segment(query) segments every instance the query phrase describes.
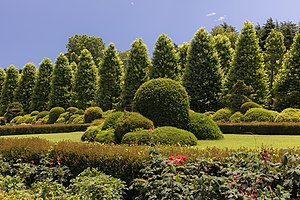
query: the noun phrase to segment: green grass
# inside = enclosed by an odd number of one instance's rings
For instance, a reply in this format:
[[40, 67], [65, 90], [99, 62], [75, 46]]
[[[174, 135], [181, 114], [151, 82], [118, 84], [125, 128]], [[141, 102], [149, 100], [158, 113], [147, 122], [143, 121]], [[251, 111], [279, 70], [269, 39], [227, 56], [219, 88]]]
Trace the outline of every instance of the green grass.
[[64, 133], [46, 134], [37, 134], [21, 135], [3, 136], [0, 137], [5, 137], [9, 138], [13, 137], [18, 138], [33, 137], [37, 137], [46, 139], [51, 141], [56, 142], [64, 140], [68, 140], [76, 142], [80, 142], [81, 140], [81, 136], [82, 136], [84, 132], [72, 132], [68, 133]]

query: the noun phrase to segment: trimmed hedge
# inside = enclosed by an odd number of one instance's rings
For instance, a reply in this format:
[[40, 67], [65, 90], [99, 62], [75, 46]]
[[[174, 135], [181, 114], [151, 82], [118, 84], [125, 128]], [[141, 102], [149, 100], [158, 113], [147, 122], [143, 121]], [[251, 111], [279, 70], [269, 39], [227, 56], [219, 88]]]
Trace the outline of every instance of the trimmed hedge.
[[136, 131], [127, 133], [123, 136], [122, 143], [129, 144], [139, 144], [137, 145], [149, 144], [151, 143], [152, 135], [152, 133], [148, 130], [138, 130]]
[[262, 108], [251, 108], [245, 113], [244, 117], [244, 121], [247, 122], [274, 122], [275, 120], [275, 119], [279, 113], [276, 111], [269, 110]]
[[240, 112], [234, 112], [236, 113], [232, 114], [229, 120], [231, 122], [242, 122], [244, 119], [244, 115]]
[[102, 129], [105, 130], [109, 128], [115, 128], [117, 124], [119, 119], [124, 115], [124, 112], [118, 111], [116, 112], [114, 112], [108, 115], [104, 122]]
[[212, 119], [215, 121], [222, 121], [224, 122], [229, 121], [230, 118], [232, 114], [232, 111], [228, 108], [223, 108], [221, 109], [220, 109], [217, 111], [212, 115]]
[[281, 113], [280, 112], [277, 116], [275, 120], [275, 122], [300, 122], [300, 109], [292, 108], [286, 108], [288, 109], [284, 109]]

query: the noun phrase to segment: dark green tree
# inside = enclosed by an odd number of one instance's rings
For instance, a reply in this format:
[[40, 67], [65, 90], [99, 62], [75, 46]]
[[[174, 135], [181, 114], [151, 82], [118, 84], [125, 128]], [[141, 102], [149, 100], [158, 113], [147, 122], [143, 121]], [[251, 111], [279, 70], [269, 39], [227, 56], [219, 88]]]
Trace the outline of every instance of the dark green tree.
[[178, 64], [180, 71], [180, 76], [181, 78], [185, 70], [187, 64], [187, 60], [188, 50], [189, 44], [186, 42], [183, 43], [183, 44], [178, 47], [178, 52], [177, 50], [178, 58]]
[[66, 56], [62, 54], [60, 54], [56, 59], [56, 61], [53, 72], [51, 80], [51, 90], [49, 96], [49, 109], [55, 107], [60, 107], [67, 108], [70, 106], [71, 98], [72, 80], [73, 73], [72, 75], [72, 70], [69, 64], [68, 60]]
[[88, 50], [84, 49], [79, 57], [78, 61], [78, 65], [75, 76], [74, 89], [75, 101], [75, 105], [76, 107], [84, 110], [88, 107], [94, 104], [96, 91], [97, 87], [97, 69], [92, 56]]
[[231, 47], [231, 44], [227, 36], [225, 35], [216, 35], [218, 36], [214, 36], [215, 46], [215, 48], [217, 51], [220, 62], [220, 67], [222, 71], [222, 74], [226, 77], [232, 65], [232, 60], [234, 51]]
[[37, 77], [33, 92], [30, 109], [32, 111], [34, 110], [43, 111], [47, 110], [49, 106], [49, 102], [50, 84], [54, 66], [53, 66], [52, 62], [49, 58], [45, 58], [40, 64], [37, 73]]
[[2, 68], [0, 68], [0, 95], [1, 97], [1, 92], [6, 76], [6, 74]]
[[122, 62], [118, 56], [117, 52], [113, 43], [110, 43], [103, 53], [103, 59], [100, 65], [99, 70], [99, 80], [98, 89], [96, 95], [96, 104], [104, 110], [108, 110], [116, 107], [120, 100], [121, 88], [122, 88], [121, 84], [123, 73], [123, 66]]
[[258, 25], [255, 27], [257, 35], [259, 39], [259, 43], [260, 47], [264, 52], [265, 48], [266, 40], [269, 35], [273, 29], [277, 29], [278, 27], [279, 26], [277, 20], [275, 23], [272, 18], [269, 18], [263, 26]]
[[284, 35], [284, 41], [286, 49], [289, 50], [293, 42], [293, 39], [298, 29], [297, 25], [290, 21], [283, 21], [285, 22], [281, 22], [279, 28], [280, 32]]
[[282, 66], [282, 63], [283, 57], [286, 51], [286, 49], [284, 45], [284, 37], [282, 33], [274, 29], [273, 29], [269, 35], [266, 40], [264, 56], [265, 65], [266, 71], [269, 77], [269, 84], [270, 98], [268, 102], [269, 106], [269, 109], [273, 104], [273, 100], [274, 96], [273, 87], [275, 78]]
[[223, 35], [227, 36], [230, 41], [231, 45], [232, 48], [235, 49], [235, 44], [238, 37], [238, 33], [235, 28], [235, 27], [232, 26], [227, 24], [225, 21], [224, 23], [217, 26], [213, 27], [211, 31], [211, 35], [215, 36], [218, 35]]
[[30, 109], [31, 102], [35, 84], [36, 78], [36, 67], [34, 64], [30, 63], [29, 63], [25, 65], [22, 71], [14, 97], [14, 101], [17, 102], [21, 103], [23, 107], [23, 109], [25, 113], [29, 113]]
[[176, 52], [174, 45], [169, 37], [165, 34], [161, 34], [158, 38], [155, 44], [155, 48], [153, 52], [152, 61], [152, 66], [150, 72], [150, 79], [159, 78], [159, 77], [164, 78], [169, 78], [174, 80], [178, 80], [180, 71], [178, 65], [177, 57]]
[[188, 52], [187, 63], [186, 69], [184, 74], [182, 82], [191, 98], [190, 103], [191, 110], [203, 112], [211, 110], [217, 110], [220, 106], [220, 95], [222, 87], [222, 80], [221, 71], [219, 65], [219, 61], [217, 53], [214, 47], [213, 37], [207, 33], [204, 28], [202, 28], [196, 32], [194, 38], [191, 40], [190, 45]]
[[233, 65], [228, 75], [228, 79], [225, 84], [230, 91], [238, 80], [243, 80], [246, 85], [250, 86], [254, 89], [255, 93], [253, 95], [251, 100], [260, 104], [265, 104], [268, 96], [268, 87], [267, 82], [268, 80], [267, 75], [264, 69], [263, 54], [262, 56], [261, 50], [258, 43], [258, 39], [252, 23], [248, 21], [246, 21], [237, 41], [236, 45], [236, 49], [233, 60]]
[[300, 95], [300, 32], [298, 32], [294, 39], [294, 42], [289, 52], [285, 55], [283, 63], [283, 70], [280, 71], [279, 75], [274, 87], [275, 103], [275, 109], [281, 110], [289, 107], [296, 108], [300, 108], [300, 101], [299, 103]]
[[122, 106], [124, 108], [130, 111], [131, 107], [131, 106], [135, 93], [140, 86], [141, 85], [146, 81], [148, 80], [148, 75], [151, 64], [148, 54], [147, 46], [144, 44], [142, 39], [136, 39], [131, 45], [131, 49], [130, 49], [127, 62], [127, 66], [125, 66], [125, 70], [124, 85], [121, 96]]
[[9, 105], [13, 102], [14, 98], [14, 94], [16, 89], [18, 85], [19, 77], [19, 71], [13, 64], [6, 69], [6, 78], [3, 84], [0, 101], [0, 111], [1, 115], [3, 115], [7, 109]]

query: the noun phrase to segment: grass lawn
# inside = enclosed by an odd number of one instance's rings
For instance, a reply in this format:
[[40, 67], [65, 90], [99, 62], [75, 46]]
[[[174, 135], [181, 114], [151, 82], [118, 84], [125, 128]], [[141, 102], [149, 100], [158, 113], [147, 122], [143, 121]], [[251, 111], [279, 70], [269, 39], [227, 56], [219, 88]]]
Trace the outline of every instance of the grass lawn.
[[0, 136], [3, 137], [16, 137], [20, 138], [29, 137], [37, 137], [42, 138], [55, 142], [65, 140], [70, 140], [76, 142], [80, 142], [81, 140], [81, 136], [82, 136], [84, 132], [71, 132], [69, 133], [58, 133], [52, 134], [35, 134], [23, 135], [19, 135], [13, 136], [15, 135], [9, 136]]

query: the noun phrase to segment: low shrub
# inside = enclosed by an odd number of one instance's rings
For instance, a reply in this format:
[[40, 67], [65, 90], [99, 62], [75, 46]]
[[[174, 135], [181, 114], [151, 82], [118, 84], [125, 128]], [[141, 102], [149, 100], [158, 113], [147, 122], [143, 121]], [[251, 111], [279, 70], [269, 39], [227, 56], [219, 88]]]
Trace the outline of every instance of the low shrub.
[[136, 131], [127, 133], [123, 136], [122, 143], [129, 144], [136, 144], [141, 145], [146, 144], [150, 144], [152, 140], [152, 130], [138, 130]]
[[64, 113], [65, 111], [65, 109], [61, 107], [55, 107], [51, 109], [49, 113], [49, 118], [47, 122], [48, 124], [52, 124], [55, 123], [58, 118], [59, 118], [60, 114]]
[[101, 143], [110, 144], [115, 142], [115, 135], [114, 131], [116, 130], [113, 129], [109, 129], [105, 130], [101, 130], [96, 136], [94, 140], [95, 141]]
[[65, 112], [61, 114], [60, 114], [59, 118], [64, 118], [66, 122], [67, 121], [68, 121], [72, 115], [73, 114], [69, 112]]
[[17, 119], [16, 124], [29, 123], [31, 123], [31, 115], [29, 114], [27, 114], [25, 115], [20, 118], [18, 118], [18, 121]]
[[241, 113], [244, 114], [250, 109], [253, 108], [262, 108], [262, 106], [254, 102], [246, 102], [242, 104], [240, 108]]
[[37, 116], [39, 113], [39, 111], [32, 111], [31, 114], [31, 116]]
[[194, 112], [195, 111], [190, 111], [189, 114], [189, 118], [188, 131], [192, 132], [196, 137], [198, 139], [211, 139], [209, 140], [222, 139], [223, 137], [223, 135], [221, 131], [215, 122], [209, 117], [203, 114]]
[[101, 132], [101, 127], [97, 126], [91, 126], [89, 127], [88, 127], [83, 135], [82, 135], [81, 139], [82, 141], [86, 141], [93, 142], [94, 141], [97, 134]]
[[103, 112], [101, 108], [99, 107], [90, 107], [86, 109], [84, 113], [84, 122], [87, 123], [91, 123], [93, 120], [102, 118], [102, 114]]
[[232, 115], [232, 111], [228, 108], [223, 108], [217, 111], [212, 115], [212, 119], [215, 121], [222, 121], [224, 122], [229, 121], [230, 116]]
[[72, 114], [76, 114], [74, 113], [79, 110], [78, 108], [74, 107], [69, 107], [65, 110], [68, 112]]
[[151, 120], [136, 112], [125, 112], [125, 113], [118, 121], [115, 130], [115, 137], [116, 143], [121, 143], [123, 137], [126, 133], [134, 131], [137, 129], [145, 129], [154, 128], [154, 125], [152, 121]]
[[36, 120], [38, 120], [45, 117], [45, 116], [49, 115], [49, 111], [42, 111], [38, 113], [36, 117]]
[[74, 114], [83, 115], [84, 115], [84, 110], [80, 109], [78, 109], [78, 110], [74, 112]]
[[17, 116], [13, 118], [10, 122], [11, 123], [15, 123], [20, 119], [24, 117], [22, 116]]
[[276, 117], [277, 117], [278, 113], [278, 112], [270, 110], [269, 110], [262, 108], [251, 108], [245, 113], [244, 117], [244, 121], [249, 122], [256, 122], [254, 121], [261, 122], [274, 122]]
[[63, 117], [59, 117], [56, 121], [56, 123], [65, 123], [66, 121], [67, 120]]
[[114, 112], [107, 116], [104, 122], [102, 129], [105, 130], [109, 128], [116, 128], [116, 126], [118, 122], [118, 121], [124, 114], [124, 112], [118, 111], [116, 112]]
[[98, 126], [102, 125], [102, 127], [104, 123], [104, 119], [98, 119], [94, 120], [91, 124], [91, 126]]
[[13, 102], [11, 103], [10, 103], [5, 113], [4, 112], [4, 117], [5, 117], [7, 122], [10, 122], [13, 118], [17, 116], [22, 115], [24, 114], [23, 105], [21, 103], [17, 102]]
[[25, 117], [25, 123], [31, 124], [36, 122], [36, 117], [34, 116], [27, 116], [29, 117]]
[[[41, 120], [42, 123], [46, 124], [47, 123], [49, 119], [49, 115], [45, 115], [47, 116], [44, 116]], [[39, 120], [38, 119], [38, 121], [39, 121]]]
[[235, 112], [234, 115], [233, 113], [229, 120], [231, 122], [242, 122], [244, 120], [244, 116], [241, 112], [237, 111], [239, 112]]
[[286, 108], [288, 109], [284, 109], [281, 113], [280, 112], [277, 116], [275, 120], [275, 122], [300, 122], [300, 109], [292, 108]]
[[73, 119], [72, 123], [75, 124], [83, 124], [84, 122], [84, 116], [82, 115], [81, 115], [77, 116], [77, 117]]

